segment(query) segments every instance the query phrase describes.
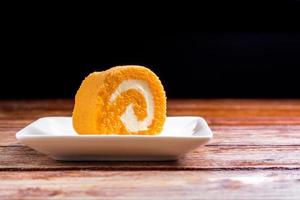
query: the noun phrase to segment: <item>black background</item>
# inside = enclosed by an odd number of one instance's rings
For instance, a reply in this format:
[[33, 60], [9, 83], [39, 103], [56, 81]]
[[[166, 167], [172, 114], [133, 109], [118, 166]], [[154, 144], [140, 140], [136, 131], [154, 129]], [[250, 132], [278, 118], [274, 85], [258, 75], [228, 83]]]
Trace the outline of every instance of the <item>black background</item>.
[[[76, 24], [69, 27], [71, 23], [67, 21], [58, 23], [57, 19], [52, 23], [52, 18], [30, 24], [30, 19], [23, 20], [18, 17], [19, 24], [6, 27], [7, 31], [2, 44], [2, 49], [0, 89], [0, 98], [73, 98], [82, 80], [91, 72], [104, 70], [117, 65], [137, 64], [146, 66], [153, 70], [162, 80], [169, 98], [299, 98], [300, 68], [300, 33], [297, 29], [300, 23], [294, 16], [281, 18], [295, 11], [294, 3], [267, 25], [265, 20], [253, 19], [256, 25], [248, 26], [245, 21], [237, 22], [231, 26], [223, 26], [216, 30], [189, 30], [185, 27], [164, 31], [159, 27], [146, 29], [133, 28], [126, 25], [112, 28], [104, 27], [100, 24], [82, 27]], [[201, 21], [193, 19], [194, 27], [202, 26]], [[205, 22], [214, 23], [215, 19], [207, 18]], [[268, 13], [262, 16], [267, 17]]]

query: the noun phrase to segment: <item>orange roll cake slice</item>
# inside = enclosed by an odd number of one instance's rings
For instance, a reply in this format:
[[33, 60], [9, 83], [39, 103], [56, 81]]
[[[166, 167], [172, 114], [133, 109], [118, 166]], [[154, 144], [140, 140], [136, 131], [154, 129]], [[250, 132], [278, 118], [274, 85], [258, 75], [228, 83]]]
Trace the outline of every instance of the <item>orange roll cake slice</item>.
[[78, 134], [126, 134], [149, 135], [155, 135], [161, 133], [166, 117], [166, 97], [164, 89], [158, 77], [150, 69], [140, 66], [118, 66], [105, 71], [92, 73], [85, 78], [76, 94], [75, 100], [75, 104], [73, 112], [73, 126]]

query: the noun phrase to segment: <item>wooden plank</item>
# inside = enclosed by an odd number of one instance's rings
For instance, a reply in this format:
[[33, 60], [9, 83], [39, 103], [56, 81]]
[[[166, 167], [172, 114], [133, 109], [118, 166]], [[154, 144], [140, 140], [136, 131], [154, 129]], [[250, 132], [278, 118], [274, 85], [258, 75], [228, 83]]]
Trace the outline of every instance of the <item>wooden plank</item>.
[[24, 146], [18, 142], [15, 137], [15, 133], [17, 132], [14, 131], [0, 131], [0, 146]]
[[[300, 100], [239, 100], [221, 99], [219, 100], [168, 100], [168, 115], [172, 116], [177, 115], [186, 115], [201, 116], [205, 118], [213, 125], [236, 125], [241, 124], [248, 125], [287, 124], [296, 124], [300, 125]], [[73, 105], [73, 100], [63, 100], [58, 99], [54, 100], [0, 100], [0, 119], [16, 120], [21, 119], [34, 120], [41, 117], [50, 116], [71, 116]]]
[[300, 125], [300, 117], [278, 117], [275, 116], [271, 117], [236, 117], [238, 118], [232, 117], [203, 117], [205, 118], [209, 125], [229, 125], [233, 126], [240, 125], [247, 125], [245, 126], [254, 125]]
[[26, 126], [30, 124], [33, 120], [23, 120], [25, 119], [14, 120], [0, 119], [0, 146], [11, 146], [22, 145], [17, 141], [15, 136], [17, 132]]
[[11, 147], [0, 147], [0, 170], [47, 170], [70, 169], [114, 169], [112, 170], [121, 169], [144, 170], [156, 169], [169, 170], [185, 170], [216, 169], [274, 169], [278, 168], [291, 169], [300, 169], [300, 146], [206, 146], [205, 148], [201, 147], [190, 153], [177, 161], [163, 162], [69, 162], [55, 161], [48, 157], [26, 147], [20, 146], [13, 146]]
[[201, 115], [207, 117], [236, 117], [234, 118], [243, 117], [270, 117], [274, 116], [281, 117], [300, 117], [300, 100], [249, 100], [215, 99], [211, 100], [172, 100], [168, 101], [168, 108], [171, 112], [169, 114], [181, 115], [182, 114]]
[[267, 199], [271, 200], [278, 199], [299, 199], [300, 193], [300, 170], [292, 171], [286, 170], [242, 171], [236, 170], [234, 171], [131, 171], [80, 171], [28, 172], [12, 172], [8, 173], [0, 172], [0, 199], [104, 199], [166, 199], [206, 199], [223, 200]]
[[15, 120], [11, 119], [0, 119], [0, 131], [5, 130], [19, 130], [34, 121], [35, 120], [27, 119], [19, 119]]
[[20, 119], [31, 119], [31, 120], [47, 116], [70, 116], [72, 112], [73, 106], [73, 100], [53, 99], [51, 100], [1, 100], [0, 103], [0, 119], [7, 119], [11, 120]]
[[[210, 126], [214, 134], [214, 138], [209, 145], [300, 145], [300, 126], [296, 125], [290, 126], [292, 125], [260, 126], [246, 126]], [[11, 146], [22, 145], [18, 143], [15, 137], [15, 133], [19, 130], [29, 122], [25, 120], [19, 123], [16, 121], [10, 122], [4, 126], [0, 124], [0, 146]]]
[[258, 145], [256, 146], [262, 145], [266, 146], [281, 145], [300, 145], [300, 125], [258, 125], [254, 126], [211, 126], [214, 136], [213, 140], [208, 145]]
[[172, 116], [175, 115], [181, 115], [202, 116], [207, 120], [209, 124], [214, 125], [300, 125], [300, 100], [260, 100], [262, 99], [254, 100], [211, 99], [213, 100], [172, 100], [168, 101], [168, 115]]
[[299, 199], [300, 183], [300, 100], [221, 100], [168, 100], [168, 115], [190, 115], [203, 116], [209, 123], [215, 134], [213, 141], [208, 146], [199, 148], [178, 161], [168, 162], [63, 162], [55, 161], [37, 152], [17, 143], [14, 137], [16, 132], [34, 120], [40, 117], [60, 115], [71, 116], [73, 105], [73, 100], [24, 100], [20, 101], [0, 100], [0, 199], [49, 199], [53, 198], [86, 199], [106, 199], [110, 198], [123, 199], [245, 199]]

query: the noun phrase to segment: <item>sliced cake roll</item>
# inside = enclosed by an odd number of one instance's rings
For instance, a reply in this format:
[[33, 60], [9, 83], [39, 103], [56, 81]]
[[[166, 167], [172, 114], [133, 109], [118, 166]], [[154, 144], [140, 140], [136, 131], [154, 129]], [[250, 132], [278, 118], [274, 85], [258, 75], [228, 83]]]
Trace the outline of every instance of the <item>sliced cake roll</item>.
[[75, 97], [75, 104], [73, 114], [73, 125], [75, 130], [80, 134], [144, 134], [150, 135], [159, 134], [162, 130], [166, 117], [166, 98], [164, 89], [158, 77], [150, 69], [140, 66], [118, 66], [105, 71], [91, 73], [82, 83]]

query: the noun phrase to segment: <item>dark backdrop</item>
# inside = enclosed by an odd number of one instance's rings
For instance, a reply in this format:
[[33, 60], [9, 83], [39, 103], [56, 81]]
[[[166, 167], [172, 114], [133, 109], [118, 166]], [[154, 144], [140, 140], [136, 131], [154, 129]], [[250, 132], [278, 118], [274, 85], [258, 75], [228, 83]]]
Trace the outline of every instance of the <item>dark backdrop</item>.
[[207, 1], [212, 4], [207, 6], [197, 4], [187, 7], [180, 1], [176, 9], [175, 3], [163, 5], [137, 5], [131, 6], [127, 1], [122, 4], [113, 2], [111, 7], [103, 5], [89, 5], [85, 7], [82, 3], [41, 5], [25, 3], [12, 3], [11, 7], [3, 7], [0, 29], [1, 36], [0, 41], [0, 99], [9, 98], [73, 98], [82, 80], [91, 72], [104, 70], [117, 65], [137, 64], [149, 67], [161, 78], [169, 98], [300, 98], [299, 88], [300, 84], [300, 33], [299, 29], [300, 19], [299, 15], [300, 1], [296, 0], [286, 1], [252, 1], [234, 2], [231, 6], [228, 1], [221, 4], [215, 1]]
[[7, 51], [13, 52], [12, 56], [7, 58], [6, 63], [2, 63], [0, 85], [0, 98], [72, 98], [81, 82], [90, 72], [104, 70], [116, 65], [136, 64], [148, 66], [160, 77], [166, 89], [168, 97], [173, 98], [249, 98], [296, 98], [300, 97], [299, 86], [300, 79], [299, 75], [300, 61], [300, 34], [296, 31], [225, 32], [176, 32], [165, 34], [155, 34], [133, 33], [129, 34], [105, 33], [90, 36], [86, 33], [83, 38], [78, 35], [66, 35], [58, 33], [44, 37], [32, 35], [19, 38]]
[[299, 88], [300, 84], [299, 70], [300, 66], [300, 34], [296, 31], [246, 31], [184, 32], [160, 33], [147, 34], [143, 32], [133, 32], [129, 34], [123, 34], [115, 32], [104, 32], [96, 35], [63, 33], [57, 32], [44, 35], [39, 33], [28, 35], [24, 34], [10, 44], [6, 51], [11, 53], [1, 65], [0, 98], [73, 98], [82, 80], [91, 72], [104, 70], [116, 65], [137, 64], [149, 67], [160, 77], [166, 89], [169, 98], [250, 98], [300, 98]]

